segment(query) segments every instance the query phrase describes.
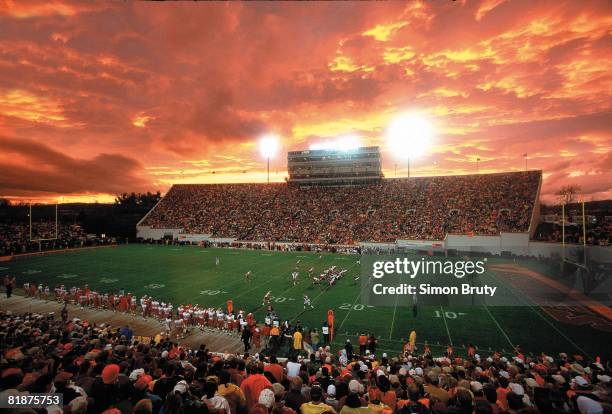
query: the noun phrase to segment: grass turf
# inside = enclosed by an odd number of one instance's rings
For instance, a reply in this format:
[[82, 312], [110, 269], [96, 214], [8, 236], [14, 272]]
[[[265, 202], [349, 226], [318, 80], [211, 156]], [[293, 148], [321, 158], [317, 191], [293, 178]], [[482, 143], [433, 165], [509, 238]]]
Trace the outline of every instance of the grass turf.
[[[299, 252], [279, 252], [225, 249], [206, 249], [192, 246], [130, 245], [111, 248], [96, 249], [15, 259], [0, 264], [0, 276], [7, 274], [17, 275], [19, 288], [27, 281], [54, 285], [62, 283], [68, 287], [88, 285], [101, 292], [116, 292], [122, 288], [139, 296], [146, 294], [174, 303], [222, 306], [231, 298], [235, 309], [254, 311], [258, 321], [263, 319], [262, 297], [268, 290], [272, 291], [274, 308], [282, 319], [299, 320], [306, 326], [320, 328], [329, 309], [334, 309], [337, 335], [333, 345], [340, 346], [348, 338], [354, 341], [359, 331], [372, 332], [379, 337], [379, 350], [395, 353], [401, 349], [402, 340], [414, 329], [417, 333], [417, 343], [428, 342], [435, 353], [441, 354], [450, 342], [460, 354], [468, 343], [475, 344], [482, 356], [495, 350], [510, 354], [517, 344], [526, 352], [555, 354], [559, 352], [576, 353], [609, 358], [612, 334], [594, 329], [589, 326], [577, 326], [556, 321], [539, 307], [531, 306], [528, 299], [493, 271], [487, 270], [487, 282], [506, 290], [525, 305], [518, 307], [500, 307], [472, 306], [466, 307], [420, 306], [417, 317], [413, 317], [411, 308], [402, 306], [368, 307], [360, 303], [360, 284], [353, 279], [361, 272], [358, 256]], [[312, 285], [306, 276], [306, 270], [313, 266], [316, 274], [333, 265], [348, 269], [347, 275], [330, 289]], [[290, 275], [299, 259], [300, 280], [296, 287], [291, 284]], [[303, 293], [310, 297], [316, 309], [303, 311]], [[247, 282], [244, 276], [247, 271], [252, 271], [252, 282]], [[217, 256], [220, 261], [219, 265], [214, 264]]]

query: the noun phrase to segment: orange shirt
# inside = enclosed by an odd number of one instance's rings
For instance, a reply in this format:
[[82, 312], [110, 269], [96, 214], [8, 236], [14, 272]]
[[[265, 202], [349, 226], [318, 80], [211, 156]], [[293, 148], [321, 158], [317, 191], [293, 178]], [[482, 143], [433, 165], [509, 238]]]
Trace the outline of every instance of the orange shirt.
[[264, 375], [260, 374], [253, 374], [243, 380], [240, 387], [244, 394], [246, 398], [247, 405], [247, 409], [249, 409], [258, 402], [259, 395], [263, 389], [267, 387], [271, 387], [272, 385], [268, 379]]
[[503, 411], [508, 409], [507, 396], [508, 392], [509, 394], [509, 389], [507, 388], [502, 388], [500, 387], [496, 389], [497, 395], [497, 405], [501, 407]]
[[283, 378], [283, 368], [281, 365], [277, 364], [269, 364], [265, 366], [264, 371], [269, 372], [276, 378], [277, 382], [281, 382]]

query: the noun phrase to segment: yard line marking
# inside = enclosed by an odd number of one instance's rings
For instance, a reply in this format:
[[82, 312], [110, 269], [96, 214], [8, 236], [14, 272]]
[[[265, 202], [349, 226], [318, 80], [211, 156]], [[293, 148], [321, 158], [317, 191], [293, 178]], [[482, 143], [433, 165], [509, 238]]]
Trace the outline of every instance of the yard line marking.
[[440, 305], [441, 312], [444, 323], [449, 340], [450, 345], [453, 346], [453, 343], [452, 339], [448, 326], [445, 315], [444, 310], [442, 305]]
[[394, 326], [395, 318], [396, 316], [397, 306], [399, 295], [396, 295], [396, 299], [394, 309], [392, 321], [390, 330], [389, 335], [389, 339], [392, 339], [392, 337]]
[[[361, 294], [361, 290], [360, 290], [353, 302], [351, 307], [345, 316], [339, 328], [338, 327], [338, 332], [341, 329], [348, 318], [348, 317], [354, 308], [355, 305], [358, 299], [360, 298]], [[368, 286], [369, 285], [371, 281], [369, 278], [368, 282]], [[353, 267], [357, 265], [357, 263], [354, 264]]]
[[514, 288], [501, 280], [496, 275], [492, 276], [499, 282], [505, 286], [512, 294], [514, 296], [525, 304], [532, 311], [548, 324], [550, 326], [571, 345], [584, 354], [588, 357], [592, 359], [591, 355], [579, 346], [570, 338], [566, 335], [548, 319], [545, 317], [531, 304], [520, 295], [516, 293]]
[[587, 352], [575, 343], [572, 339], [567, 336], [557, 327], [532, 306], [529, 303], [525, 302], [530, 309], [535, 313], [550, 326], [569, 343], [573, 346], [578, 350], [583, 353], [589, 358], [592, 359], [592, 356]]
[[516, 350], [516, 346], [513, 344], [505, 330], [503, 329], [497, 320], [492, 314], [489, 309], [485, 302], [484, 304], [484, 308], [505, 338], [513, 349]]
[[361, 294], [361, 292], [360, 291], [354, 300], [351, 307], [345, 316], [339, 328], [338, 327], [338, 331], [342, 328], [344, 324], [354, 307]]

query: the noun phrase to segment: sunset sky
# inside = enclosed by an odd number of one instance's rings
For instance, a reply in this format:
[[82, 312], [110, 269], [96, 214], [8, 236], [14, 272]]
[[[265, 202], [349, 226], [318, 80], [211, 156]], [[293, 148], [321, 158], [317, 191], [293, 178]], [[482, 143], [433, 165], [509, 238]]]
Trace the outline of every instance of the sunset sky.
[[524, 170], [524, 153], [528, 153], [528, 167], [544, 171], [543, 199], [550, 202], [561, 185], [577, 184], [587, 200], [612, 198], [612, 8], [609, 1], [575, 1], [437, 0], [379, 3], [175, 3], [67, 2], [0, 0], [0, 196], [17, 200], [58, 201], [111, 201], [117, 192], [167, 190], [172, 183], [252, 182], [265, 180], [265, 163], [257, 149], [257, 138], [269, 132], [281, 136], [281, 150], [271, 162], [271, 180], [282, 181], [286, 175], [286, 153], [347, 134], [358, 135], [364, 145], [381, 145], [385, 176], [406, 175], [405, 162], [386, 149], [385, 131], [390, 122], [401, 114], [416, 113], [430, 121], [435, 131], [433, 145], [427, 153], [412, 160], [412, 175], [476, 173], [476, 158], [480, 158], [480, 172]]

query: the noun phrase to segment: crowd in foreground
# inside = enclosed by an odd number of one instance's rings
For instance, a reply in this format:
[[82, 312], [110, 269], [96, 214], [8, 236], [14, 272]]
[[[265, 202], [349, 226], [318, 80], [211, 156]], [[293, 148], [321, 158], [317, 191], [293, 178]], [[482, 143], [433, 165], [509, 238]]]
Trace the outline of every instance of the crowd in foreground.
[[204, 344], [197, 349], [183, 348], [166, 336], [159, 336], [156, 340], [139, 342], [121, 329], [103, 324], [98, 326], [76, 318], [55, 319], [53, 315], [31, 314], [16, 315], [0, 311], [0, 398], [31, 393], [62, 393], [64, 405], [35, 410], [23, 408], [14, 412], [137, 414], [177, 414], [206, 413], [229, 414], [321, 414], [500, 413], [570, 413], [593, 414], [611, 412], [612, 386], [609, 369], [600, 360], [588, 361], [579, 356], [566, 355], [529, 357], [519, 354], [510, 360], [495, 353], [487, 358], [474, 354], [466, 358], [433, 355], [416, 350], [393, 357], [371, 353], [354, 354], [348, 346], [335, 353], [325, 346], [309, 354], [295, 353], [286, 361], [279, 361], [275, 356], [216, 354], [209, 352]]
[[488, 235], [498, 235], [501, 231], [524, 232], [528, 230], [541, 177], [541, 171], [524, 172], [444, 177], [418, 177], [407, 180], [384, 180], [378, 184], [349, 187], [319, 187], [301, 188], [284, 184], [175, 185], [141, 224], [157, 228], [179, 228], [189, 234], [204, 234], [248, 240], [348, 244], [359, 241], [392, 242], [398, 239], [443, 239], [447, 233]]

